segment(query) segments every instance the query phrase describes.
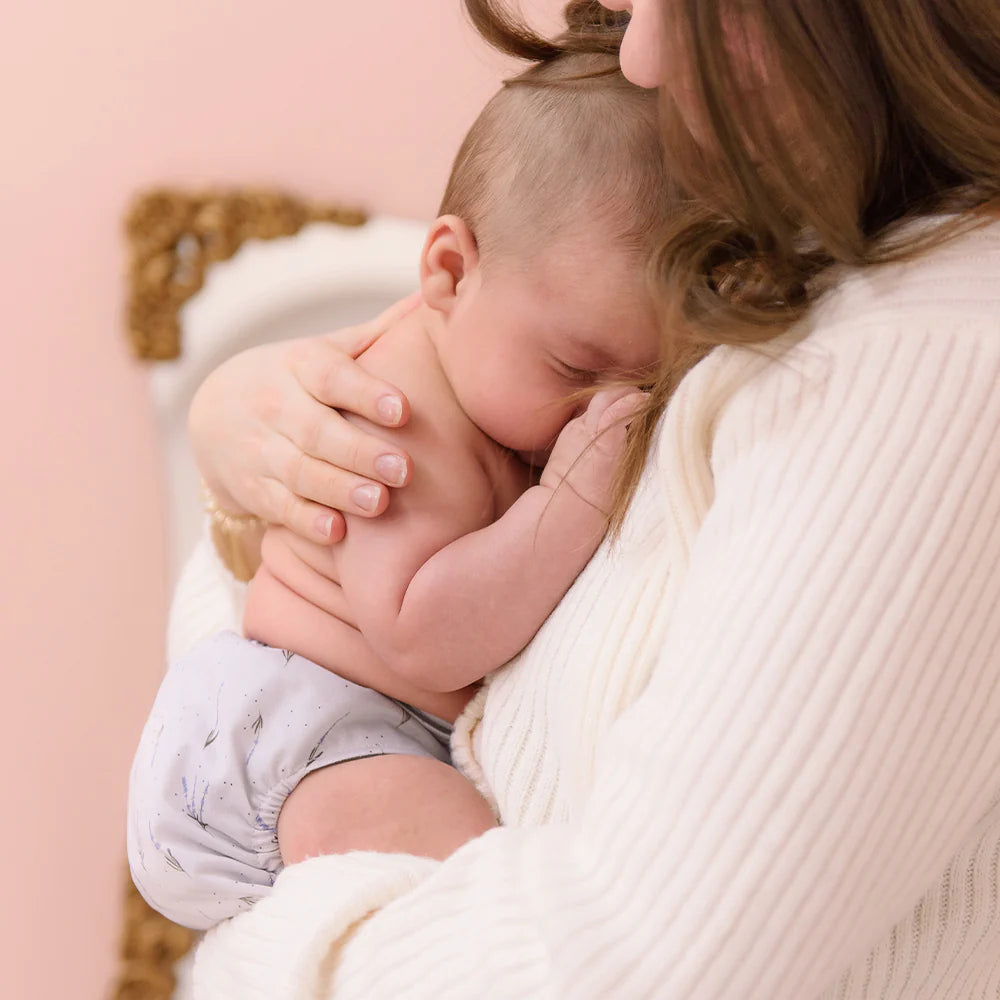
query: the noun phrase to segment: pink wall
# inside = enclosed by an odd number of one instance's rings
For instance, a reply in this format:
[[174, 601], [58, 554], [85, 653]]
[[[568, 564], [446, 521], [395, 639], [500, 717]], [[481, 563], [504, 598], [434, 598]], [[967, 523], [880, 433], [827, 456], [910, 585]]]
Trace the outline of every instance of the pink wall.
[[[156, 461], [146, 400], [145, 369], [128, 357], [120, 316], [123, 259], [119, 221], [130, 193], [156, 182], [280, 184], [304, 195], [354, 201], [375, 210], [425, 218], [433, 211], [456, 142], [505, 66], [477, 42], [459, 14], [459, 0], [298, 1], [282, 8], [268, 0], [182, 0], [156, 5], [110, 0], [39, 0], [6, 8], [0, 51], [0, 199], [4, 232], [0, 285], [7, 364], [0, 368], [0, 473], [6, 522], [0, 537], [0, 635], [7, 695], [0, 732], [0, 758], [9, 769], [0, 844], [6, 875], [0, 910], [0, 993], [20, 1000], [95, 999], [105, 995], [117, 947], [126, 777], [131, 751], [160, 672], [166, 597]], [[536, 8], [554, 9], [552, 0], [535, 0]]]

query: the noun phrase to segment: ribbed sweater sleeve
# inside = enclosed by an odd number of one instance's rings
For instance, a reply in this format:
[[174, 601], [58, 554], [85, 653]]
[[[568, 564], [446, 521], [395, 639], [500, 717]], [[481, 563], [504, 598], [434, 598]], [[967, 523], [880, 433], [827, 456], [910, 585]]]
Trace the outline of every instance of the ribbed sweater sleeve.
[[206, 516], [202, 534], [186, 563], [176, 586], [170, 610], [167, 632], [167, 662], [173, 662], [209, 636], [224, 630], [240, 630], [247, 585], [235, 579], [221, 561], [211, 540], [209, 520]]
[[1000, 791], [1000, 325], [984, 310], [957, 321], [954, 307], [836, 318], [782, 358], [764, 351], [720, 348], [685, 381], [662, 422], [657, 472], [678, 581], [649, 681], [594, 747], [594, 777], [568, 822], [533, 828], [502, 828], [467, 846], [442, 865], [400, 856], [356, 855], [315, 859], [287, 870], [256, 910], [210, 932], [196, 968], [198, 996], [207, 1000], [434, 997], [708, 1000], [805, 1000], [820, 995], [906, 916], [978, 825], [990, 820]]

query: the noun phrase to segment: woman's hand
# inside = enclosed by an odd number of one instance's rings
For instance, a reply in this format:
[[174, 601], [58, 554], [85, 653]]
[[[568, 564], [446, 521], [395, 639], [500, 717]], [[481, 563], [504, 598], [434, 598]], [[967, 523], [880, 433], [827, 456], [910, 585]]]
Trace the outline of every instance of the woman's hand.
[[343, 512], [376, 517], [390, 501], [386, 486], [404, 486], [412, 471], [409, 456], [348, 422], [335, 408], [356, 414], [390, 428], [404, 424], [409, 416], [408, 400], [392, 385], [369, 375], [354, 360], [386, 329], [420, 303], [417, 293], [387, 309], [376, 320], [333, 333], [260, 346], [231, 357], [210, 375], [196, 393], [189, 414], [189, 430], [197, 465], [220, 507], [233, 513], [251, 513], [269, 522], [283, 524], [305, 539], [330, 543], [344, 537]]

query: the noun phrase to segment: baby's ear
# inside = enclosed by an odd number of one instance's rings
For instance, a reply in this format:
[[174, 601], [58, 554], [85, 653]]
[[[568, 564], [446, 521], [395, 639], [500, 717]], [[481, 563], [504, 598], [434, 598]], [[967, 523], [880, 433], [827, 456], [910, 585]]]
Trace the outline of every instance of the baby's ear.
[[460, 285], [478, 270], [479, 262], [477, 245], [472, 231], [462, 219], [452, 214], [437, 218], [430, 228], [421, 257], [420, 270], [422, 298], [428, 306], [447, 315], [453, 309], [458, 297]]

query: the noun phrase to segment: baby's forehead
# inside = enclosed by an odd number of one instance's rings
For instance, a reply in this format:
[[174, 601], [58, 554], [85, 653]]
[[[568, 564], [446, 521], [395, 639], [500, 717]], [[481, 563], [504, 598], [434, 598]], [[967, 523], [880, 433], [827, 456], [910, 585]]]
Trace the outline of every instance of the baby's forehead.
[[509, 275], [505, 293], [494, 299], [494, 306], [503, 322], [517, 322], [529, 330], [533, 337], [556, 349], [572, 349], [574, 366], [595, 369], [631, 368], [646, 365], [656, 356], [658, 337], [653, 296], [647, 283], [644, 262], [620, 246], [601, 241], [591, 244], [545, 248], [530, 259], [521, 258]]
[[632, 283], [643, 282], [648, 268], [649, 256], [627, 245], [618, 235], [610, 222], [593, 218], [581, 218], [551, 230], [540, 222], [535, 227], [521, 226], [518, 232], [498, 241], [493, 255], [504, 266], [520, 273], [525, 279], [550, 288], [574, 289], [578, 292], [600, 293], [608, 281]]

